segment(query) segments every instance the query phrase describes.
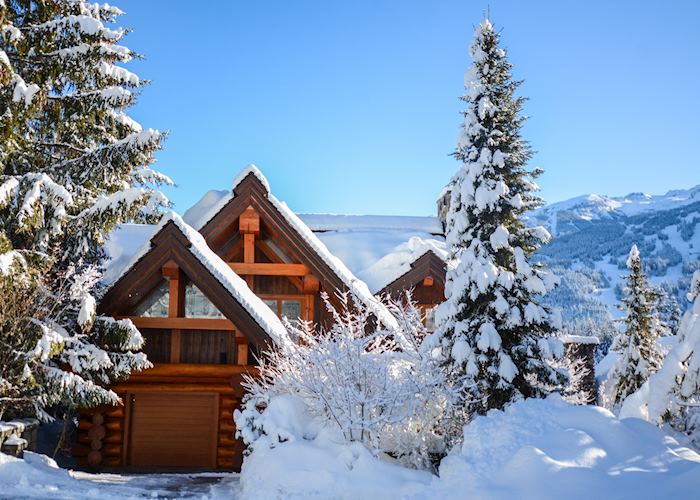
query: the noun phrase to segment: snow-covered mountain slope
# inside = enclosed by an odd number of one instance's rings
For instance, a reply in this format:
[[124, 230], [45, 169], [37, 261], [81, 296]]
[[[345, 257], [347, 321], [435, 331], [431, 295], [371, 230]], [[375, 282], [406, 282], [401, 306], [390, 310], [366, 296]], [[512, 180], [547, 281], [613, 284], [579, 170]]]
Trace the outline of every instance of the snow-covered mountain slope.
[[602, 220], [615, 220], [619, 218], [649, 215], [654, 213], [678, 208], [695, 203], [700, 202], [700, 184], [688, 190], [672, 190], [663, 195], [653, 195], [642, 193], [633, 193], [620, 197], [611, 197], [603, 195], [591, 194], [581, 196], [548, 205], [531, 214], [531, 218], [548, 229], [555, 236], [577, 231], [591, 222]]
[[[684, 310], [687, 306], [684, 296], [689, 285], [692, 272], [700, 267], [700, 185], [688, 190], [675, 190], [659, 196], [636, 193], [616, 198], [598, 195], [588, 195], [543, 207], [530, 215], [530, 222], [544, 225], [556, 237], [539, 251], [539, 256], [562, 277], [562, 285], [552, 294], [551, 303], [562, 307], [565, 324], [569, 325], [584, 318], [602, 319], [609, 313], [613, 318], [621, 315], [616, 306], [622, 289], [622, 276], [626, 273], [625, 260], [631, 246], [635, 244], [639, 247], [644, 267], [652, 283], [666, 291], [671, 298], [668, 307]], [[596, 324], [593, 328], [605, 328]]]

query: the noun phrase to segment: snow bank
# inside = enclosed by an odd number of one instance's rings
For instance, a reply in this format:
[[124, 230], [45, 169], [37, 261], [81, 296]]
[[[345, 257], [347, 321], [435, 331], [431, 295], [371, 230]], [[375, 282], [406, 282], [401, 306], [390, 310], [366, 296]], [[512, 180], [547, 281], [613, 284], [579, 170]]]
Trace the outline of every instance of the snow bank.
[[399, 467], [388, 460], [372, 456], [364, 447], [356, 444], [342, 444], [342, 440], [317, 424], [305, 411], [305, 405], [293, 395], [274, 398], [265, 412], [265, 434], [255, 442], [252, 454], [245, 458], [241, 475], [243, 498], [255, 499], [260, 498], [477, 498], [481, 500], [614, 498], [618, 499], [687, 498], [691, 491], [700, 491], [700, 455], [686, 448], [651, 424], [637, 419], [621, 420], [601, 407], [570, 405], [556, 395], [544, 400], [530, 399], [513, 404], [505, 411], [491, 411], [488, 415], [474, 419], [464, 430], [465, 444], [443, 460], [439, 469], [439, 477], [423, 472]]
[[254, 442], [252, 453], [244, 459], [241, 475], [242, 499], [300, 498], [339, 499], [364, 499], [373, 498], [390, 499], [409, 498], [424, 493], [433, 476], [428, 473], [404, 468], [375, 457], [360, 443], [344, 444], [342, 437], [322, 428], [306, 411], [306, 406], [301, 399], [294, 396], [277, 396], [271, 400], [262, 417], [262, 424], [265, 434]]
[[700, 489], [700, 455], [684, 447], [649, 423], [636, 419], [621, 420], [603, 408], [591, 406], [573, 406], [556, 395], [544, 400], [529, 399], [512, 405], [504, 411], [490, 411], [487, 416], [475, 418], [465, 429], [464, 446], [443, 460], [439, 470], [440, 478], [433, 481], [430, 494], [437, 498], [522, 499], [579, 499], [601, 498], [634, 499], [684, 497]]

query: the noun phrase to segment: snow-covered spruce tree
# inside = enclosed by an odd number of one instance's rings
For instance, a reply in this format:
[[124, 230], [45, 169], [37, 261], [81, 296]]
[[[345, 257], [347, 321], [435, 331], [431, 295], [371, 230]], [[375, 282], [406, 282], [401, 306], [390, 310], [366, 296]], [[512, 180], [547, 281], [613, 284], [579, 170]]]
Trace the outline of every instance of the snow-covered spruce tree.
[[629, 270], [626, 281], [621, 307], [625, 314], [624, 321], [625, 331], [619, 333], [610, 349], [620, 354], [603, 387], [604, 404], [608, 406], [617, 406], [629, 395], [638, 390], [651, 374], [658, 370], [663, 357], [656, 344], [662, 330], [656, 309], [657, 293], [648, 283], [643, 270], [639, 252], [635, 244], [631, 249], [626, 263]]
[[621, 417], [630, 417], [643, 418], [660, 425], [665, 422], [670, 423], [673, 428], [688, 435], [696, 448], [700, 449], [700, 271], [695, 271], [687, 298], [694, 303], [682, 317], [677, 334], [678, 343], [664, 358], [661, 368], [649, 377], [648, 381], [637, 391], [624, 400], [620, 413]]
[[[127, 31], [112, 26], [121, 12], [110, 5], [73, 0], [0, 0], [0, 239], [4, 274], [2, 296], [6, 296], [15, 281], [42, 293], [22, 295], [35, 301], [6, 309], [3, 321], [3, 356], [16, 356], [15, 362], [0, 367], [0, 399], [10, 385], [13, 394], [32, 399], [31, 412], [45, 417], [46, 403], [79, 406], [115, 401], [116, 395], [95, 385], [128, 375], [129, 371], [149, 366], [145, 356], [137, 352], [143, 340], [131, 323], [96, 317], [95, 300], [105, 237], [116, 224], [129, 220], [151, 220], [167, 201], [155, 188], [169, 179], [148, 167], [164, 136], [154, 129], [145, 130], [125, 113], [143, 83], [137, 76], [119, 65], [136, 57], [134, 53], [119, 43]], [[47, 308], [47, 297], [56, 303]], [[22, 311], [22, 317], [15, 317], [13, 311]], [[18, 408], [11, 401], [8, 409]]]
[[[532, 178], [541, 172], [529, 172], [525, 166], [533, 152], [521, 135], [523, 97], [513, 95], [520, 84], [511, 78], [511, 65], [499, 43], [500, 36], [486, 19], [478, 26], [471, 49], [472, 65], [465, 77], [466, 94], [461, 99], [466, 103], [463, 130], [454, 155], [462, 164], [450, 183], [451, 193], [446, 222], [446, 238], [451, 254], [447, 273], [446, 300], [437, 311], [438, 329], [425, 343], [443, 362], [452, 386], [461, 396], [469, 414], [481, 414], [523, 397], [541, 397], [565, 383], [565, 373], [551, 366], [549, 361], [563, 354], [563, 345], [553, 336], [560, 321], [559, 315], [538, 303], [538, 297], [555, 286], [556, 279], [537, 264], [528, 262], [529, 257], [549, 235], [543, 227], [529, 228], [523, 224], [523, 214], [541, 205], [541, 199], [533, 193], [538, 189]], [[452, 432], [460, 433], [463, 416], [457, 416]]]

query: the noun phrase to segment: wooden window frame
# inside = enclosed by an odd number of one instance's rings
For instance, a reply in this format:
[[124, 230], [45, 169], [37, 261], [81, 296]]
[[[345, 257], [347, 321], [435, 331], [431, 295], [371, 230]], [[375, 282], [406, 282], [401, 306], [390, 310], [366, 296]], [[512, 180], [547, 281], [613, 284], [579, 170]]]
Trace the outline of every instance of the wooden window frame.
[[[270, 301], [274, 300], [277, 301], [277, 311], [275, 311], [278, 317], [282, 317], [281, 315], [282, 301], [286, 300], [291, 301], [296, 301], [300, 303], [301, 319], [305, 321], [314, 321], [314, 295], [308, 294], [257, 294], [260, 299], [264, 301]], [[288, 318], [292, 320], [296, 318]]]

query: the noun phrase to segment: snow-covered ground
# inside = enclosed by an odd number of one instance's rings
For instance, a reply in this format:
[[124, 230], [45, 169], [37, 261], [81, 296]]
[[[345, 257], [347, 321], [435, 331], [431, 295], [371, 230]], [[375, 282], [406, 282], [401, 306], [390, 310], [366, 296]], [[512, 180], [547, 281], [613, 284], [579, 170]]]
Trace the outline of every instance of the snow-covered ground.
[[0, 453], [0, 498], [4, 500], [36, 499], [69, 500], [87, 499], [92, 498], [101, 500], [156, 499], [232, 499], [238, 497], [238, 474], [230, 473], [170, 474], [151, 474], [147, 475], [127, 474], [94, 474], [60, 469], [53, 460], [43, 455], [27, 452], [23, 461]]
[[269, 418], [276, 421], [276, 435], [284, 436], [285, 442], [257, 441], [255, 451], [245, 459], [243, 474], [223, 473], [134, 475], [130, 474], [93, 474], [63, 470], [45, 456], [27, 452], [23, 461], [0, 454], [0, 499], [50, 499], [55, 500], [93, 498], [111, 500], [152, 498], [165, 499], [260, 499], [289, 498], [350, 499], [431, 499], [472, 498], [482, 500], [539, 499], [629, 499], [690, 498], [700, 490], [700, 456], [652, 424], [638, 419], [619, 419], [605, 409], [593, 406], [574, 406], [553, 395], [545, 400], [531, 399], [514, 404], [504, 411], [493, 411], [465, 426], [465, 443], [441, 462], [439, 476], [402, 467], [385, 457], [376, 457], [360, 444], [344, 444], [327, 429], [322, 428], [295, 405], [276, 405], [282, 409]]
[[569, 405], [556, 395], [544, 400], [527, 400], [514, 404], [504, 411], [493, 411], [484, 417], [478, 417], [465, 427], [463, 447], [454, 450], [440, 465], [439, 476], [400, 467], [387, 459], [376, 457], [357, 444], [343, 444], [326, 429], [321, 429], [294, 405], [271, 405], [279, 410], [269, 418], [277, 423], [274, 435], [284, 436], [285, 442], [256, 441], [254, 452], [246, 458], [241, 476], [241, 496], [249, 499], [286, 498], [391, 499], [468, 498], [496, 500], [525, 499], [590, 499], [602, 498], [631, 499], [686, 498], [700, 490], [700, 456], [651, 424], [639, 419], [619, 419], [602, 407]]

